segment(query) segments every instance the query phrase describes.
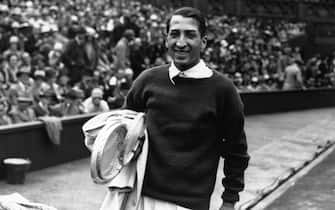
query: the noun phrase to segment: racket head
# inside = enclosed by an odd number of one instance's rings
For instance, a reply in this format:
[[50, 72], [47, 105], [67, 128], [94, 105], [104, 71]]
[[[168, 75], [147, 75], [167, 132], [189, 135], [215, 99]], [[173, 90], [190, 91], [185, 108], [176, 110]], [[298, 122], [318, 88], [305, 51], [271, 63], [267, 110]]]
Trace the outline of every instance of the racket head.
[[127, 134], [127, 128], [126, 124], [120, 123], [115, 122], [115, 123], [103, 128], [107, 132], [103, 132], [101, 135], [99, 134], [93, 147], [91, 158], [91, 176], [95, 183], [105, 183], [113, 179], [121, 170], [124, 166], [123, 161], [126, 144], [125, 146], [125, 138]]

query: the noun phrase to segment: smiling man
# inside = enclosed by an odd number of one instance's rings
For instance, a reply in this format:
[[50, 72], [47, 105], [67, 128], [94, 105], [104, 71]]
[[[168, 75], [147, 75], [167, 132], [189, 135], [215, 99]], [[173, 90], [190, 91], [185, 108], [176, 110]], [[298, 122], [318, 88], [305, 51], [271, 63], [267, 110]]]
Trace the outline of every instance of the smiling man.
[[177, 210], [181, 209], [208, 210], [210, 205], [210, 198], [214, 188], [220, 155], [225, 159], [224, 170], [225, 177], [222, 181], [225, 190], [222, 195], [223, 202], [220, 210], [226, 210], [233, 209], [234, 203], [239, 200], [239, 192], [243, 190], [244, 184], [244, 172], [248, 165], [249, 156], [247, 152], [247, 144], [244, 129], [244, 121], [243, 104], [232, 82], [221, 74], [207, 67], [201, 57], [201, 52], [206, 48], [206, 21], [200, 12], [193, 8], [185, 7], [177, 10], [171, 15], [167, 22], [167, 29], [166, 46], [172, 59], [171, 64], [156, 67], [145, 71], [135, 80], [126, 100], [125, 108], [146, 113], [146, 121], [149, 139], [149, 150], [143, 185], [140, 210]]

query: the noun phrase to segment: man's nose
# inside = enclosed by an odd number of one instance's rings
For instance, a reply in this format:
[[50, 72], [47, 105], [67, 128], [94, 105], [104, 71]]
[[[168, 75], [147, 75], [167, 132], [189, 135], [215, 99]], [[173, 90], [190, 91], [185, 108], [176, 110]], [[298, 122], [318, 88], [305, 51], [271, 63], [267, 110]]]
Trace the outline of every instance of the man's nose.
[[185, 47], [186, 45], [186, 41], [184, 36], [180, 36], [177, 41], [176, 43], [177, 47]]

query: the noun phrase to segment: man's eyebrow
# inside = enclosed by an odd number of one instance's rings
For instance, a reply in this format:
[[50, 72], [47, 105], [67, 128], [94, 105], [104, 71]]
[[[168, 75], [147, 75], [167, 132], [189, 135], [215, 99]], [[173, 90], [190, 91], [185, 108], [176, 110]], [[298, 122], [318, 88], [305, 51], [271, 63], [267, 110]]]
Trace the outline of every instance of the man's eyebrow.
[[172, 29], [169, 31], [182, 31], [190, 33], [195, 33], [198, 31], [195, 29]]

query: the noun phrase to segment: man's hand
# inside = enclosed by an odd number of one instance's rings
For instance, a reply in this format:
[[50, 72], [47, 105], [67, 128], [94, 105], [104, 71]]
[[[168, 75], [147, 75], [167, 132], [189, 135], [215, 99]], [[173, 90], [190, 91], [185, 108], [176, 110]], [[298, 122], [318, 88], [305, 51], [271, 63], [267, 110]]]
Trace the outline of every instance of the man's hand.
[[223, 203], [219, 209], [220, 210], [234, 210], [234, 204], [232, 203]]

